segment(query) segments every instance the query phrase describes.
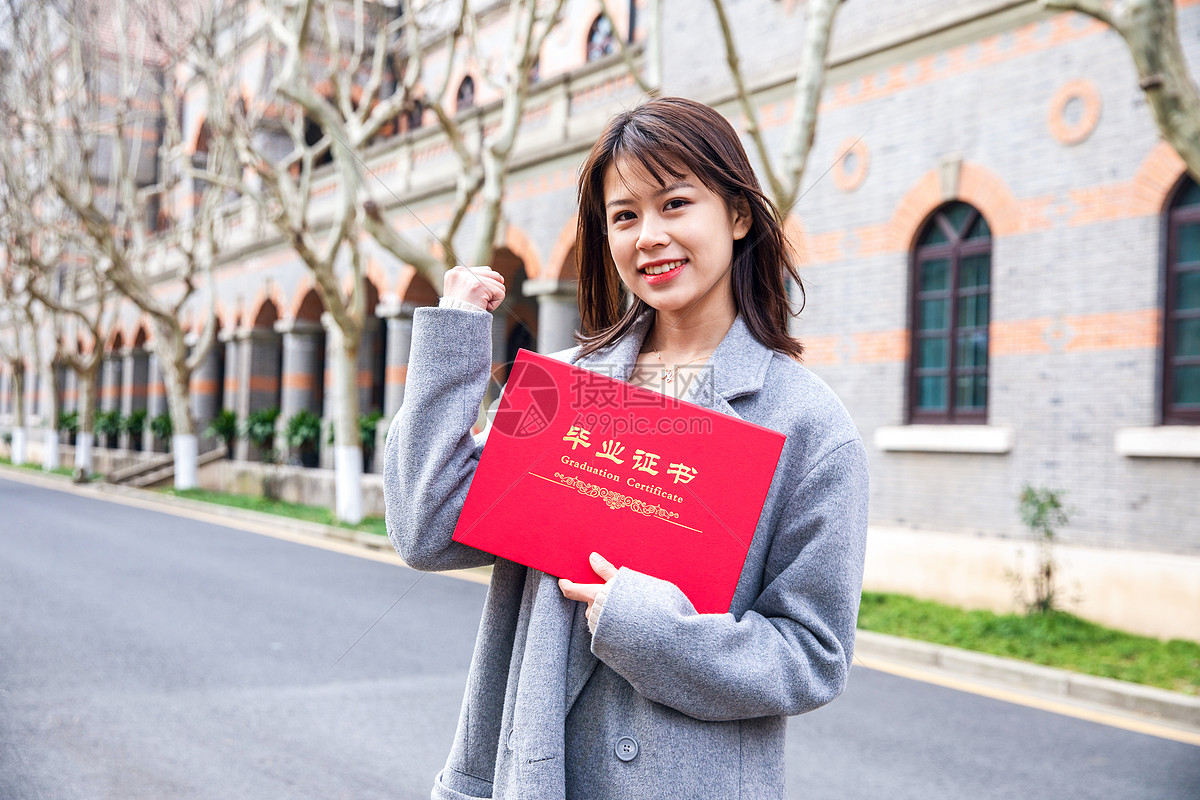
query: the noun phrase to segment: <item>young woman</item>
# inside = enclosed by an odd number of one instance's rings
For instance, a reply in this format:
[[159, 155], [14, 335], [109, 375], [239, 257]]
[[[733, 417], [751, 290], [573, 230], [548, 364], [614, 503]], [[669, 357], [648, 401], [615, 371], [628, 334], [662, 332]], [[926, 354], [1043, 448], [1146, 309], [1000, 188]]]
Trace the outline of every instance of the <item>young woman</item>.
[[[783, 798], [785, 717], [817, 708], [842, 692], [850, 666], [863, 569], [868, 497], [867, 461], [856, 427], [831, 391], [798, 362], [803, 347], [788, 333], [787, 275], [796, 279], [778, 214], [762, 192], [735, 132], [725, 119], [704, 105], [679, 98], [660, 98], [611, 119], [582, 168], [579, 195], [581, 345], [553, 356], [694, 401], [787, 435], [729, 613], [699, 615], [675, 585], [592, 556], [596, 583], [575, 585], [450, 540], [484, 442], [469, 435], [489, 380], [491, 318], [506, 293], [501, 275], [485, 267], [450, 270], [441, 307], [416, 311], [405, 401], [389, 432], [385, 476], [388, 528], [394, 545], [411, 566], [428, 571], [494, 564], [455, 741], [431, 794], [438, 800], [470, 798]], [[709, 382], [676, 380], [680, 369], [703, 363]]]

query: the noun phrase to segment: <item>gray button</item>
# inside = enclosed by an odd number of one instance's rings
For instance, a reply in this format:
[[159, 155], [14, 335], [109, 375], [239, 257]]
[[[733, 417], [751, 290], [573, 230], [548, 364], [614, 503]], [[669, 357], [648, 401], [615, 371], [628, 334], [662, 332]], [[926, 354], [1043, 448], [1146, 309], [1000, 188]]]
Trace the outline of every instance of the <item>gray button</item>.
[[511, 729], [507, 738], [507, 745], [509, 750], [516, 750], [515, 728]]
[[631, 761], [637, 756], [639, 749], [637, 741], [630, 737], [621, 737], [616, 744], [615, 752], [618, 759], [627, 762]]

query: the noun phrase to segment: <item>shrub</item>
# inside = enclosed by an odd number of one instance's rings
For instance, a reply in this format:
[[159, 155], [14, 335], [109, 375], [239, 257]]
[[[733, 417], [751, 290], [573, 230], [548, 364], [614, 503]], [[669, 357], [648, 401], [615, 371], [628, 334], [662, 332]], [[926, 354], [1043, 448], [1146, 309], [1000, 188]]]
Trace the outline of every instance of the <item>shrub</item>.
[[1056, 564], [1053, 551], [1056, 529], [1068, 524], [1069, 516], [1061, 498], [1061, 490], [1037, 488], [1025, 483], [1019, 498], [1019, 510], [1022, 521], [1035, 535], [1039, 546], [1038, 566], [1033, 578], [1032, 597], [1025, 605], [1030, 612], [1047, 613], [1057, 609]]
[[79, 419], [77, 410], [69, 412], [59, 412], [57, 420], [56, 429], [69, 435], [74, 435], [78, 433]]
[[260, 460], [267, 462], [274, 461], [276, 454], [273, 448], [275, 432], [275, 426], [280, 413], [277, 407], [258, 409], [248, 415], [242, 427], [242, 432], [250, 442], [256, 446], [260, 453]]
[[309, 410], [301, 410], [290, 417], [286, 423], [285, 436], [288, 446], [297, 451], [303, 463], [307, 462], [306, 456], [310, 456], [316, 452], [321, 430], [321, 418]]
[[107, 411], [99, 411], [95, 412], [93, 428], [96, 436], [105, 436], [107, 444], [111, 447], [115, 444], [115, 438], [122, 429], [123, 421], [119, 410], [114, 409]]
[[169, 445], [173, 435], [173, 422], [169, 412], [164, 412], [157, 415], [150, 420], [149, 425], [151, 431], [158, 440], [165, 442]]
[[232, 457], [235, 441], [238, 435], [239, 422], [235, 411], [223, 408], [209, 424], [203, 433], [207, 436], [213, 436], [221, 439], [225, 444], [229, 457]]

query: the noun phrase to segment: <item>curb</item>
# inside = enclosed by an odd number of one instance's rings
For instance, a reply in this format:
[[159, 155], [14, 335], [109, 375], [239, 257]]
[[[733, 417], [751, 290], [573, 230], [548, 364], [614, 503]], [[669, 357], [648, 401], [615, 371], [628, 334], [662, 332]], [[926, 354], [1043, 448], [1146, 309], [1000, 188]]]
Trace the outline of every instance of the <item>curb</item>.
[[[1088, 675], [987, 654], [859, 629], [856, 635], [856, 655], [927, 668], [1040, 694], [1067, 698], [1200, 731], [1200, 698], [1134, 683]], [[372, 534], [245, 509], [166, 495], [153, 491], [103, 483], [76, 485], [69, 478], [45, 475], [25, 469], [0, 464], [0, 474], [18, 481], [84, 496], [115, 495], [157, 507], [167, 513], [191, 512], [187, 516], [215, 517], [231, 523], [245, 523], [259, 529], [267, 527], [307, 537], [330, 540], [391, 556], [398, 565], [405, 566], [387, 538]], [[487, 585], [488, 575], [480, 570], [454, 570], [442, 574]]]
[[1008, 687], [1090, 703], [1200, 730], [1200, 698], [1124, 681], [1088, 675], [948, 646], [929, 643], [860, 629], [856, 636], [856, 654], [869, 658], [878, 658], [922, 667], [933, 668], [958, 675], [997, 683]]

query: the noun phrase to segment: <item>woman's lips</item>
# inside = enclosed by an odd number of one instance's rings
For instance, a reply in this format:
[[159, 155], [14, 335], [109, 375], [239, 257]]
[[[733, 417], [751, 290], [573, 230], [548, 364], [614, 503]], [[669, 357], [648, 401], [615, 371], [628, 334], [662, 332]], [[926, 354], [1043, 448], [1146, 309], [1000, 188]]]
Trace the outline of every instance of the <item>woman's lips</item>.
[[645, 273], [641, 273], [648, 284], [655, 285], [663, 283], [671, 280], [678, 276], [687, 265], [687, 261], [684, 261], [670, 271], [655, 275]]

